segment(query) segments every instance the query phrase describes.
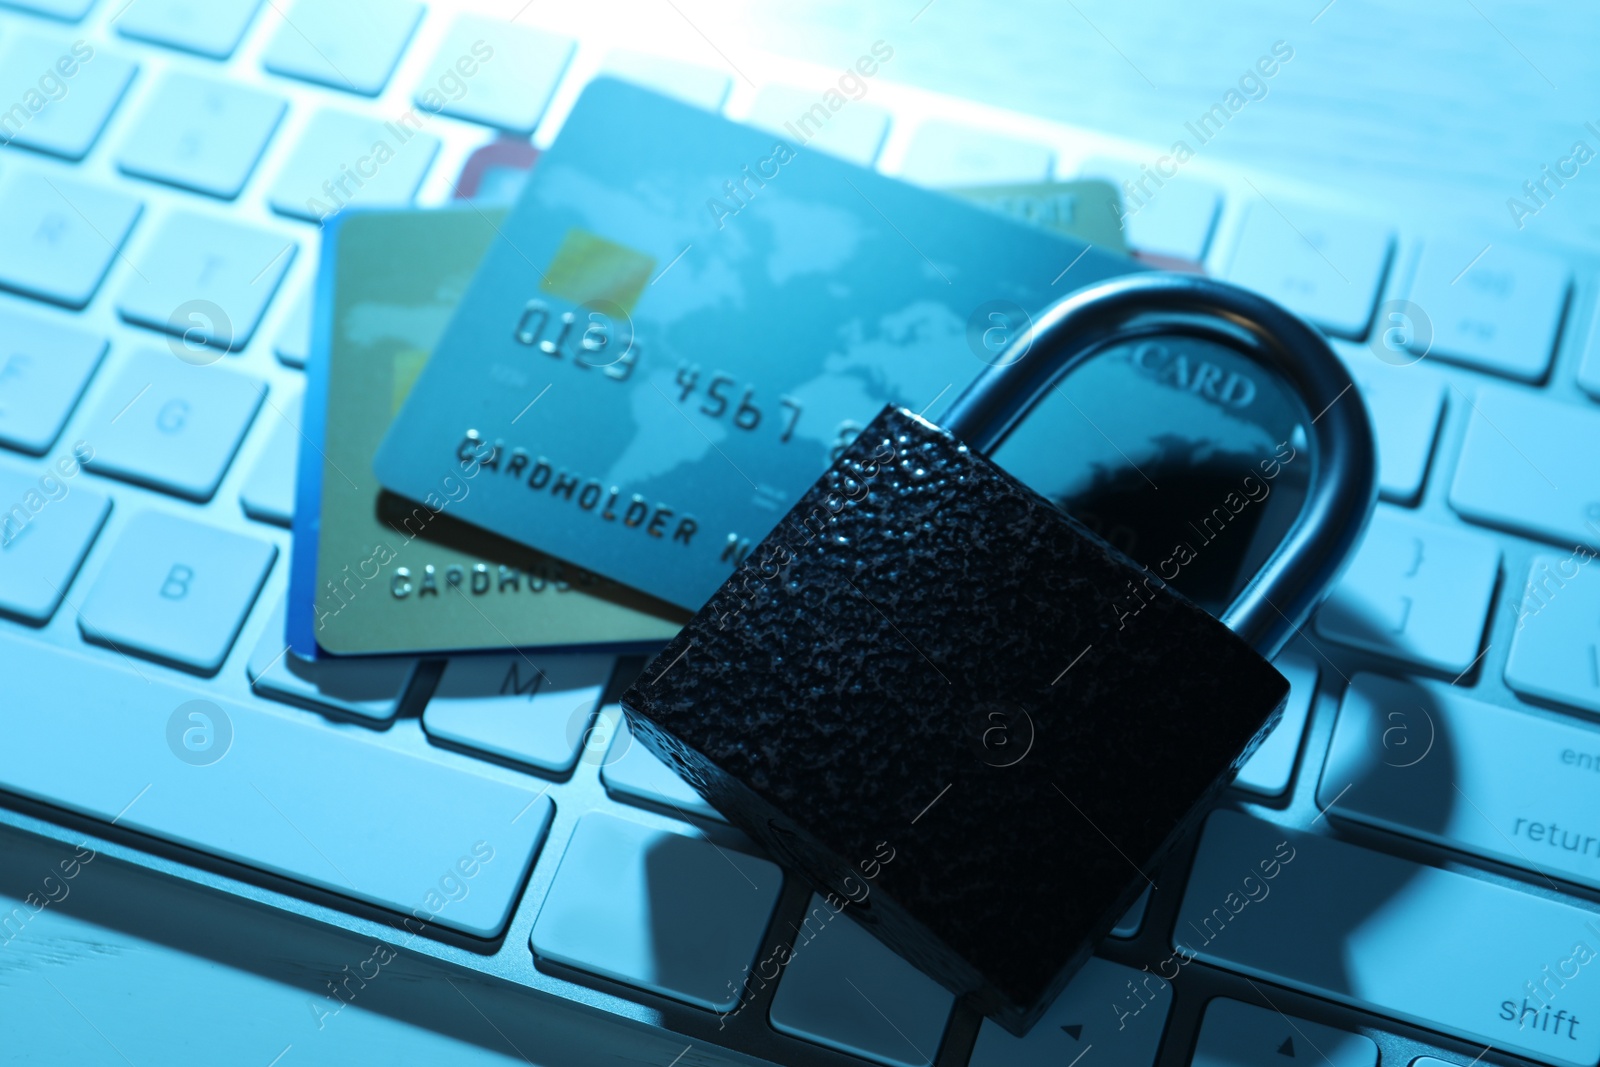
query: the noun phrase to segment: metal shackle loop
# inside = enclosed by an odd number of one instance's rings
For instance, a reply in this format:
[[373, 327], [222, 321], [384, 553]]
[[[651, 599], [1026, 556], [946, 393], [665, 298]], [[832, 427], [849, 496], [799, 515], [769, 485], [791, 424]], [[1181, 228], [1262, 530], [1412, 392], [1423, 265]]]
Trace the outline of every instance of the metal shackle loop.
[[1062, 377], [1106, 347], [1146, 336], [1179, 334], [1225, 344], [1283, 380], [1307, 408], [1312, 470], [1305, 501], [1285, 538], [1220, 619], [1264, 656], [1272, 657], [1307, 618], [1349, 560], [1364, 531], [1376, 501], [1376, 460], [1371, 423], [1347, 370], [1320, 334], [1289, 311], [1247, 290], [1203, 276], [1156, 272], [1126, 275], [1077, 290], [1050, 307], [952, 403], [937, 423], [979, 454], [989, 454]]

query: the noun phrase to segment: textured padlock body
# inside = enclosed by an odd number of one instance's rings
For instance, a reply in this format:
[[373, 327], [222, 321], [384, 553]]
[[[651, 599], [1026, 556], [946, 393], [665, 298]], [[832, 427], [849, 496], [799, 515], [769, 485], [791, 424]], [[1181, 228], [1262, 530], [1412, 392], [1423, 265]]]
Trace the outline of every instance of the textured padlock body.
[[1165, 852], [1198, 819], [1276, 721], [1288, 692], [1287, 680], [1234, 633], [1034, 492], [934, 425], [892, 407], [880, 414], [623, 696], [634, 732], [732, 821], [897, 951], [1015, 1033], [1025, 1033], [1139, 892]]

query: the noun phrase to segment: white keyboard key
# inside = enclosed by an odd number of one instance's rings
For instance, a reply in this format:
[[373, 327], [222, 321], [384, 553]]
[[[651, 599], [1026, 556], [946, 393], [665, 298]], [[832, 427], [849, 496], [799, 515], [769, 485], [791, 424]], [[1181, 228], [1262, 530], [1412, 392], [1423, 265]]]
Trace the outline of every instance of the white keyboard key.
[[168, 73], [156, 89], [134, 129], [122, 146], [117, 161], [123, 172], [226, 199], [238, 196], [286, 109], [283, 99], [235, 84], [179, 73]]
[[1318, 789], [1319, 805], [1335, 817], [1353, 820], [1503, 862], [1540, 881], [1551, 876], [1593, 887], [1600, 886], [1600, 834], [1592, 822], [1594, 781], [1600, 768], [1600, 732], [1591, 726], [1478, 702], [1449, 687], [1357, 673], [1344, 697]]
[[1569, 547], [1578, 543], [1600, 546], [1600, 468], [1590, 444], [1600, 440], [1600, 411], [1499, 389], [1484, 388], [1477, 391], [1450, 493], [1450, 504], [1463, 517]]
[[431, 737], [555, 774], [565, 774], [575, 766], [597, 706], [617, 660], [605, 655], [551, 655], [533, 660], [518, 654], [490, 656], [459, 656], [450, 658], [423, 715], [423, 727]]
[[726, 821], [696, 791], [633, 736], [619, 707], [608, 707], [600, 713], [614, 723], [615, 736], [601, 768], [602, 780], [609, 793], [621, 800], [661, 807], [672, 813], [686, 817], [690, 815], [718, 821]]
[[1578, 373], [1578, 384], [1592, 397], [1600, 401], [1600, 305], [1597, 305], [1589, 331], [1581, 364]]
[[932, 187], [1038, 181], [1046, 180], [1050, 173], [1055, 153], [1046, 146], [981, 129], [958, 125], [941, 120], [929, 120], [916, 130], [902, 160], [899, 176], [907, 181]]
[[890, 1067], [926, 1067], [934, 1062], [955, 996], [860, 927], [851, 916], [848, 903], [837, 911], [820, 896], [813, 895], [793, 941], [792, 955], [783, 967], [769, 1015], [772, 1026], [781, 1032]]
[[76, 161], [88, 153], [124, 93], [138, 66], [131, 61], [84, 42], [20, 34], [12, 36], [0, 60], [0, 96], [10, 109], [0, 114], [0, 143], [22, 146]]
[[[1417, 364], [1396, 365], [1383, 362], [1367, 349], [1341, 344], [1335, 347], [1346, 357], [1372, 420], [1378, 451], [1380, 493], [1383, 499], [1411, 506], [1420, 498], [1445, 406], [1445, 383], [1441, 376]], [[1402, 353], [1397, 359], [1410, 358]]]
[[125, 194], [59, 177], [14, 169], [0, 176], [0, 286], [76, 309], [88, 304], [140, 213], [141, 202]]
[[[1208, 818], [1176, 924], [1178, 942], [1204, 962], [1546, 1063], [1590, 1067], [1600, 1058], [1600, 1024], [1552, 1030], [1549, 1019], [1517, 1025], [1527, 983], [1572, 957], [1574, 944], [1600, 938], [1600, 912], [1532, 895], [1469, 876], [1440, 870], [1329, 838], [1292, 831], [1226, 810]], [[1562, 1010], [1586, 1022], [1600, 1021], [1600, 978], [1585, 968], [1559, 992]]]
[[320, 0], [300, 0], [283, 15], [283, 23], [263, 54], [263, 65], [271, 72], [363, 95], [376, 96], [382, 91], [423, 14], [423, 6], [410, 0], [341, 0], [337, 3], [325, 3]]
[[340, 731], [314, 719], [211, 697], [155, 676], [143, 679], [113, 661], [12, 639], [0, 644], [0, 677], [6, 677], [8, 707], [50, 709], [48, 714], [8, 715], [6, 744], [0, 747], [0, 788], [78, 813], [406, 915], [408, 931], [424, 921], [486, 939], [504, 929], [554, 810], [535, 784], [482, 776], [462, 764], [412, 755], [374, 742], [364, 731]]
[[1141, 928], [1147, 911], [1151, 896], [1151, 890], [1147, 887], [1110, 932], [1110, 936], [1122, 939], [1130, 939], [1136, 936]]
[[408, 206], [439, 148], [440, 140], [429, 134], [413, 132], [412, 127], [386, 123], [324, 108], [313, 116], [272, 187], [268, 201], [273, 210], [286, 216], [317, 222], [350, 204], [368, 206]]
[[1168, 179], [1139, 170], [1135, 163], [1098, 156], [1088, 161], [1080, 171], [1080, 177], [1105, 179], [1118, 187], [1123, 206], [1126, 236], [1129, 246], [1138, 250], [1202, 264], [1207, 253], [1221, 204], [1221, 192], [1215, 187], [1185, 176]]
[[289, 367], [303, 368], [309, 358], [312, 308], [312, 290], [308, 287], [295, 301], [274, 342], [274, 350], [279, 360]]
[[779, 894], [782, 876], [776, 865], [702, 840], [591, 812], [577, 823], [533, 928], [530, 942], [538, 960], [567, 966], [713, 1011], [728, 1011], [736, 1005]]
[[301, 398], [297, 395], [291, 402], [269, 402], [263, 420], [269, 423], [267, 443], [257, 457], [240, 495], [241, 507], [250, 518], [287, 527], [292, 524], [295, 499], [296, 466], [299, 446], [302, 439], [300, 428]]
[[416, 659], [399, 657], [376, 657], [304, 659], [288, 649], [285, 637], [286, 604], [281, 600], [247, 661], [247, 670], [254, 690], [262, 696], [322, 712], [331, 711], [383, 723], [394, 719], [416, 671]]
[[1375, 1042], [1364, 1036], [1299, 1018], [1292, 1018], [1272, 1010], [1221, 997], [1213, 999], [1207, 1006], [1190, 1067], [1281, 1067], [1287, 1059], [1302, 1059], [1332, 1067], [1377, 1067], [1379, 1055]]
[[1499, 567], [1500, 551], [1493, 539], [1424, 522], [1380, 506], [1354, 559], [1316, 617], [1316, 630], [1322, 636], [1426, 668], [1453, 674], [1465, 671], [1477, 659]]
[[1317, 684], [1318, 674], [1315, 663], [1298, 655], [1288, 655], [1275, 660], [1275, 666], [1290, 681], [1291, 689], [1281, 721], [1239, 773], [1234, 783], [1237, 787], [1267, 796], [1280, 796], [1288, 789]]
[[576, 43], [570, 38], [495, 18], [466, 14], [458, 15], [414, 89], [414, 100], [424, 111], [448, 115], [524, 135], [535, 129], [574, 53]]
[[1154, 1063], [1172, 1001], [1171, 985], [1149, 968], [1141, 970], [1091, 957], [1036, 1025], [1022, 1039], [1014, 1036], [990, 1020], [983, 1021], [968, 1067], [1069, 1067], [1081, 1060], [1082, 1066], [1149, 1067]]
[[1431, 324], [1431, 355], [1529, 382], [1543, 378], [1551, 363], [1571, 285], [1571, 269], [1558, 259], [1496, 243], [1462, 241], [1449, 238], [1426, 242], [1418, 262], [1409, 297], [1428, 317]]
[[273, 544], [159, 512], [149, 511], [135, 515], [122, 531], [84, 603], [79, 623], [85, 639], [207, 674], [215, 674], [226, 657], [278, 552]]
[[262, 0], [132, 0], [116, 20], [117, 31], [124, 36], [180, 49], [215, 59], [226, 59], [234, 51]]
[[1299, 204], [1257, 197], [1248, 207], [1236, 248], [1224, 277], [1274, 299], [1333, 335], [1359, 340], [1365, 337], [1390, 259], [1394, 235], [1384, 224], [1364, 218], [1333, 214]]
[[0, 310], [0, 444], [36, 455], [45, 452], [56, 439], [108, 347], [104, 337], [46, 319]]
[[792, 145], [817, 149], [867, 168], [874, 164], [886, 138], [890, 124], [890, 114], [884, 109], [866, 101], [852, 100], [838, 111], [829, 110], [825, 102], [825, 94], [818, 91], [779, 85], [768, 85], [759, 90], [744, 121], [748, 124], [775, 134]]
[[66, 454], [45, 465], [29, 468], [0, 465], [0, 611], [40, 626], [54, 614], [110, 511], [110, 499], [82, 484], [76, 459]]
[[71, 22], [79, 21], [93, 5], [96, 0], [0, 0], [4, 6]]
[[1543, 555], [1535, 557], [1524, 585], [1507, 589], [1510, 606], [1518, 620], [1505, 670], [1506, 684], [1525, 697], [1572, 706], [1600, 715], [1600, 566], [1593, 553], [1577, 552], [1565, 556]]
[[599, 75], [616, 77], [712, 112], [720, 111], [732, 86], [732, 78], [725, 72], [660, 56], [614, 48], [605, 55]]
[[131, 277], [117, 299], [118, 312], [128, 321], [181, 336], [194, 361], [207, 362], [217, 353], [204, 351], [204, 345], [231, 352], [245, 347], [297, 251], [296, 243], [276, 233], [189, 212], [169, 214], [153, 242], [138, 259], [138, 275]]
[[165, 351], [145, 350], [133, 354], [84, 432], [96, 452], [89, 469], [198, 501], [208, 500], [215, 492], [266, 392], [263, 382], [215, 365], [194, 366]]

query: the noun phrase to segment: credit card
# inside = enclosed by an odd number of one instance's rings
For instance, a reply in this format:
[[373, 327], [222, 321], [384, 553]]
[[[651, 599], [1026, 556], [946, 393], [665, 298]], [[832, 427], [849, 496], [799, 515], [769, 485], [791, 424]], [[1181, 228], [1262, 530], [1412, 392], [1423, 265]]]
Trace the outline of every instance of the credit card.
[[505, 215], [504, 209], [460, 207], [432, 211], [394, 210], [339, 213], [324, 228], [303, 427], [308, 446], [300, 449], [287, 639], [298, 654], [436, 653], [489, 648], [644, 649], [656, 647], [676, 632], [685, 616], [667, 605], [459, 521], [455, 511], [489, 479], [447, 455], [430, 465], [428, 485], [412, 503], [382, 492], [370, 463], [385, 430], [406, 397]]
[[1034, 314], [1067, 291], [1138, 267], [1130, 260], [860, 168], [626, 83], [603, 78], [591, 83], [537, 166], [373, 464], [383, 485], [415, 500], [432, 490], [441, 465], [474, 461], [483, 471], [453, 514], [685, 608], [697, 608], [887, 401], [937, 415]]
[[967, 201], [1060, 235], [1072, 237], [1121, 253], [1128, 251], [1122, 224], [1121, 198], [1115, 184], [1099, 179], [952, 187], [946, 191]]

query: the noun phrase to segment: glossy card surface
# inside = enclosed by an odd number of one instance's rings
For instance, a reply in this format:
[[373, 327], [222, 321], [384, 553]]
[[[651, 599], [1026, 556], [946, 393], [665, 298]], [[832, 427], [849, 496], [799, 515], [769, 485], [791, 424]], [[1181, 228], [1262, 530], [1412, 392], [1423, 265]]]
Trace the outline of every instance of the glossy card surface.
[[459, 517], [681, 606], [697, 608], [887, 401], [936, 416], [1033, 314], [1072, 289], [1136, 267], [1125, 258], [1023, 225], [950, 196], [919, 189], [621, 82], [600, 78], [584, 92], [554, 145], [544, 154], [374, 462], [384, 486], [415, 501], [435, 490], [439, 472], [465, 459], [482, 467], [471, 494], [453, 509]]
[[671, 608], [460, 521], [455, 512], [489, 480], [473, 466], [445, 457], [430, 467], [431, 483], [413, 503], [383, 492], [371, 469], [372, 454], [418, 376], [505, 214], [501, 208], [460, 207], [433, 211], [378, 211], [343, 213], [330, 220], [325, 232], [300, 461], [287, 639], [301, 655], [436, 652], [509, 647], [648, 647], [670, 638], [681, 620]]

